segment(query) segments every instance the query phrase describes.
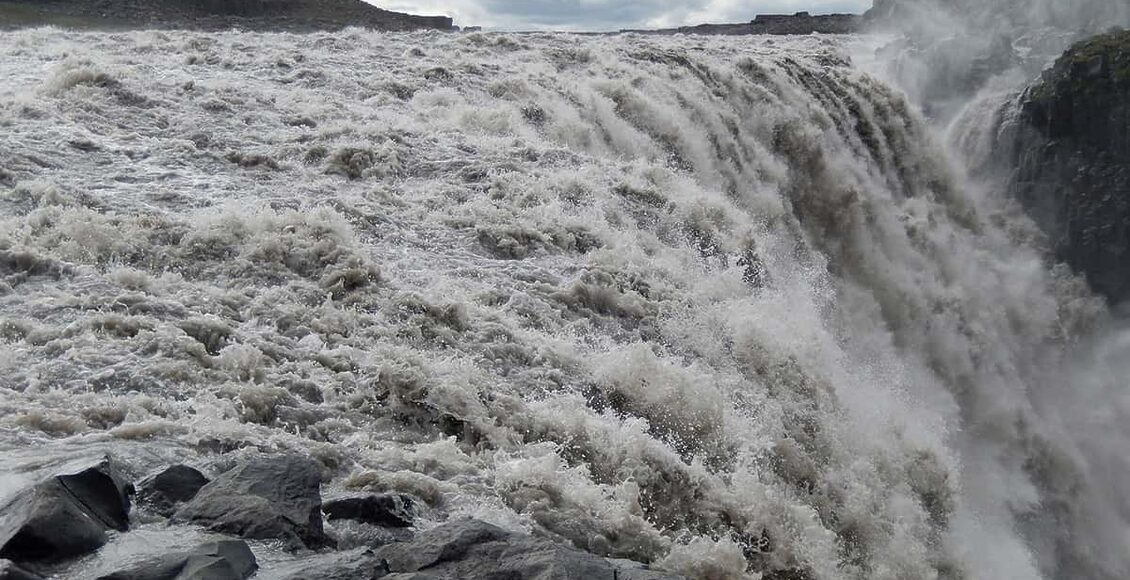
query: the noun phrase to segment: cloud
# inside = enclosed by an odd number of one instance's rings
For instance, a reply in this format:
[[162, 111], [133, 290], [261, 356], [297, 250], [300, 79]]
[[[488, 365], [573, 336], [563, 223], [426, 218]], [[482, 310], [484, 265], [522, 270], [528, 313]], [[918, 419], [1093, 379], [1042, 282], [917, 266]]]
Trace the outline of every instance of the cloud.
[[507, 30], [529, 30], [538, 29], [602, 31], [638, 27], [670, 27], [711, 22], [741, 22], [750, 20], [758, 13], [791, 13], [804, 10], [816, 13], [845, 12], [861, 12], [871, 6], [871, 0], [587, 0], [368, 0], [382, 8], [419, 14], [444, 14], [453, 17], [459, 26], [480, 25], [488, 28]]

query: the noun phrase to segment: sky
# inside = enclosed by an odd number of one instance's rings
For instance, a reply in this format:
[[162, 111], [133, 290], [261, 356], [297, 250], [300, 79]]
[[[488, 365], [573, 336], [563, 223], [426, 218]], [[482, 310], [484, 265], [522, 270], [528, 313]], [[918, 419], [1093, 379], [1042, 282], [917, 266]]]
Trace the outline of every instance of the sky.
[[384, 9], [420, 14], [452, 16], [457, 26], [482, 26], [488, 29], [513, 30], [571, 30], [602, 31], [626, 28], [656, 28], [707, 23], [743, 22], [751, 20], [756, 14], [810, 12], [814, 14], [838, 12], [862, 12], [871, 6], [871, 0], [366, 0]]

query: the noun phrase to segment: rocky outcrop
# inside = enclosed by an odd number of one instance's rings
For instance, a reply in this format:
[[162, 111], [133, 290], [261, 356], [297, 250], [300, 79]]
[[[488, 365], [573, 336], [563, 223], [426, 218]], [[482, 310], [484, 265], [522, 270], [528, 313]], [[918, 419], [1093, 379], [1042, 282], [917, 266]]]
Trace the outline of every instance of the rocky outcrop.
[[830, 34], [846, 34], [859, 32], [861, 23], [861, 16], [854, 14], [836, 14], [812, 15], [807, 12], [799, 12], [792, 15], [758, 15], [750, 24], [754, 34], [771, 34], [782, 35], [819, 33]]
[[57, 473], [8, 495], [0, 510], [0, 557], [19, 563], [57, 560], [94, 551], [108, 542], [108, 530], [126, 531], [129, 527], [130, 493], [132, 489], [107, 457], [99, 457], [88, 461], [73, 463], [63, 468]]
[[167, 554], [151, 560], [145, 560], [125, 570], [102, 576], [97, 580], [246, 580], [257, 570], [257, 562], [249, 547], [245, 542], [234, 540], [223, 540], [204, 544], [188, 552]]
[[219, 476], [200, 490], [191, 501], [183, 505], [172, 517], [173, 523], [192, 523], [201, 525], [214, 532], [229, 534], [252, 539], [276, 539], [284, 541], [292, 549], [321, 547], [330, 543], [323, 530], [320, 493], [321, 471], [314, 461], [298, 456], [271, 456], [256, 459], [243, 463]]
[[622, 29], [621, 33], [652, 34], [702, 34], [717, 35], [768, 34], [779, 35], [802, 34], [851, 34], [861, 32], [863, 19], [860, 15], [848, 14], [836, 14], [812, 15], [807, 12], [797, 12], [797, 14], [767, 14], [759, 15], [747, 23], [727, 24], [701, 24], [693, 26], [681, 26], [677, 28], [661, 28], [656, 30], [627, 28]]
[[833, 34], [848, 34], [858, 32], [862, 29], [863, 19], [859, 14], [837, 14], [813, 15], [808, 12], [799, 12], [794, 14], [774, 14], [758, 15], [750, 22], [726, 24], [704, 24], [657, 30], [641, 30], [627, 29], [620, 31], [649, 34], [688, 34], [711, 35], [804, 35], [816, 33]]
[[1117, 305], [1130, 297], [1130, 30], [1097, 36], [1072, 47], [1022, 96], [1015, 128], [1010, 134], [1012, 158], [1008, 162], [1015, 168], [1010, 189], [1047, 236], [1056, 256], [1087, 277], [1093, 289]]
[[55, 25], [73, 28], [115, 29], [140, 27], [213, 30], [236, 28], [248, 30], [301, 32], [319, 30], [334, 30], [352, 26], [394, 31], [423, 29], [454, 30], [452, 19], [445, 16], [420, 16], [384, 10], [359, 0], [10, 0], [0, 0], [0, 29], [27, 26]]

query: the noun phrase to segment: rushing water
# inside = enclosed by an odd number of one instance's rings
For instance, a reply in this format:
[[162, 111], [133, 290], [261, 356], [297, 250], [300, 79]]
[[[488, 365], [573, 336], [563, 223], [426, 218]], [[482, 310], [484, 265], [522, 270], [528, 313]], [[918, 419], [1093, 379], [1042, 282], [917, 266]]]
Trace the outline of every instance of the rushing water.
[[81, 34], [41, 29], [0, 36], [0, 440], [8, 475], [79, 449], [108, 450], [138, 474], [176, 460], [214, 468], [246, 452], [295, 450], [316, 457], [333, 475], [328, 487], [405, 491], [428, 502], [425, 524], [468, 514], [514, 529], [536, 529], [602, 555], [633, 558], [697, 578], [867, 578], [1118, 578], [1130, 575], [1126, 446], [1125, 339], [1093, 340], [1107, 314], [1076, 277], [1046, 264], [1032, 226], [1010, 204], [972, 184], [901, 95], [850, 64], [850, 38], [694, 38], [344, 33], [301, 35], [163, 33]]

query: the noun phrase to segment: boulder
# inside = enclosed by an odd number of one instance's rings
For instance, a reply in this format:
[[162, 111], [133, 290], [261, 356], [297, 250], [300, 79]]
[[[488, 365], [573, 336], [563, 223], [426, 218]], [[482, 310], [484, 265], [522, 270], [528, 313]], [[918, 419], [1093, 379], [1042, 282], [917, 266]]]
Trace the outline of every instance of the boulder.
[[43, 580], [42, 577], [24, 569], [9, 560], [0, 560], [0, 580]]
[[448, 523], [423, 533], [411, 541], [383, 546], [375, 554], [387, 563], [391, 575], [385, 578], [448, 580], [467, 578], [506, 578], [510, 580], [565, 580], [577, 578], [596, 580], [675, 580], [682, 577], [650, 570], [640, 564], [608, 559], [561, 545], [547, 539], [513, 533], [478, 520], [464, 520]]
[[76, 556], [95, 550], [106, 543], [108, 530], [126, 531], [129, 527], [130, 494], [133, 488], [120, 475], [108, 457], [103, 456], [89, 461], [72, 462], [58, 473], [9, 495], [5, 504], [0, 509], [0, 557], [19, 562], [55, 560]]
[[174, 513], [178, 505], [191, 500], [209, 481], [199, 470], [183, 465], [174, 465], [158, 473], [145, 478], [136, 485], [138, 504], [145, 507], [158, 514], [168, 517]]
[[403, 494], [379, 494], [375, 495], [344, 497], [332, 499], [325, 502], [323, 510], [329, 520], [347, 519], [374, 525], [388, 527], [408, 527], [412, 525], [414, 518], [415, 502], [411, 497]]
[[128, 569], [102, 576], [97, 580], [244, 580], [250, 577], [257, 568], [256, 559], [246, 543], [238, 540], [223, 540], [204, 544], [191, 551], [166, 555], [155, 559], [144, 561]]
[[193, 499], [180, 507], [172, 517], [173, 522], [199, 524], [212, 531], [254, 539], [280, 539], [292, 549], [308, 548], [313, 549], [329, 544], [323, 530], [320, 491], [321, 473], [317, 463], [305, 457], [289, 455], [285, 456], [267, 456], [245, 462], [224, 473], [200, 489]]

